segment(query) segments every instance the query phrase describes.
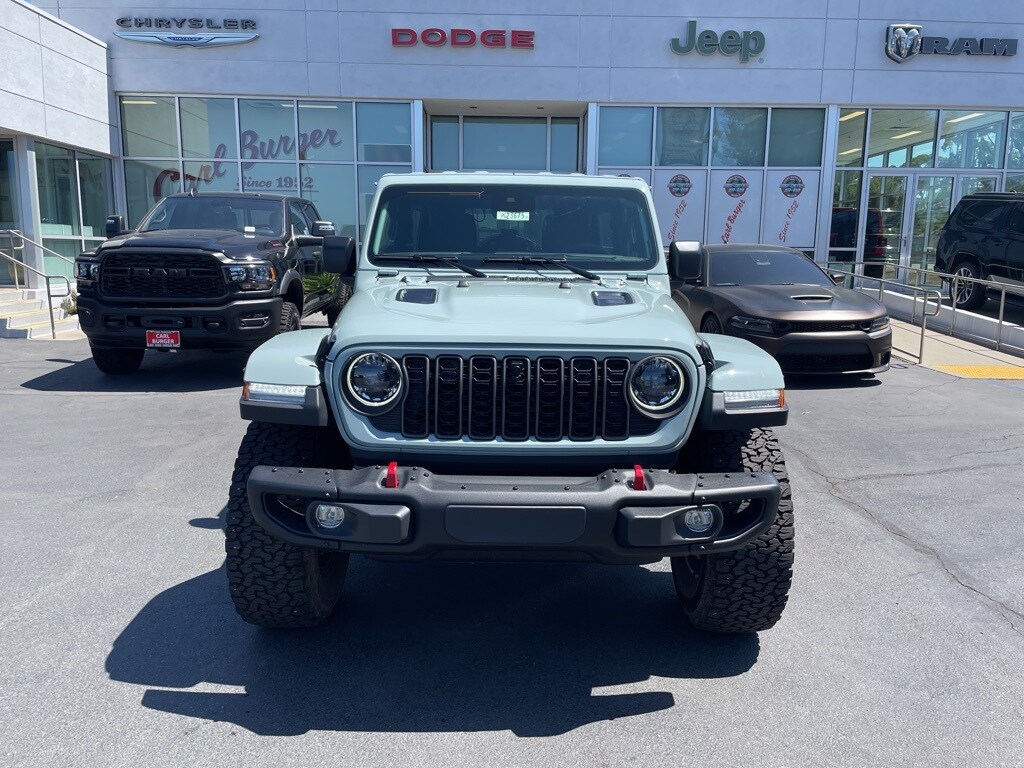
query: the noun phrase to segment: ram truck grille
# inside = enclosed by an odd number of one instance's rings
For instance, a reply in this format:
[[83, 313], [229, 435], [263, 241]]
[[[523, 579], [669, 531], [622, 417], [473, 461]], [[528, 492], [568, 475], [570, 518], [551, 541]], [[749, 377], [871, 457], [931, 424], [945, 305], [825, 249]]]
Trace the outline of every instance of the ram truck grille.
[[228, 288], [222, 266], [213, 256], [198, 254], [162, 254], [118, 253], [105, 256], [102, 262], [100, 284], [101, 293], [107, 297], [151, 299], [214, 299], [226, 296]]
[[660, 422], [637, 413], [628, 405], [626, 389], [631, 362], [625, 357], [540, 357], [512, 356], [405, 355], [401, 360], [408, 388], [403, 402], [390, 413], [370, 419], [377, 429], [413, 439], [420, 438], [524, 441], [532, 438], [544, 441], [624, 440], [632, 436], [652, 434]]

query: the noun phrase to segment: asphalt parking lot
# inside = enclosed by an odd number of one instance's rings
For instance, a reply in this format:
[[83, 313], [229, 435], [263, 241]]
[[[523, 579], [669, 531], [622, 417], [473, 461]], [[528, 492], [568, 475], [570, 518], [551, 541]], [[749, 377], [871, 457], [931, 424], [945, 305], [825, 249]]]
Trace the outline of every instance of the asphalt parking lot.
[[968, 381], [903, 363], [874, 380], [790, 382], [791, 425], [779, 430], [792, 476], [798, 530], [796, 575], [788, 609], [779, 626], [758, 636], [712, 637], [689, 630], [678, 612], [666, 562], [645, 568], [571, 565], [386, 564], [355, 558], [340, 612], [325, 628], [302, 633], [268, 633], [243, 624], [232, 612], [223, 571], [222, 515], [235, 450], [245, 428], [236, 408], [244, 356], [197, 353], [148, 357], [139, 375], [113, 380], [95, 371], [85, 342], [0, 341], [0, 411], [3, 425], [0, 584], [0, 764], [5, 766], [468, 765], [974, 766], [1024, 764], [1021, 704], [1024, 699], [1024, 477], [1024, 382]]

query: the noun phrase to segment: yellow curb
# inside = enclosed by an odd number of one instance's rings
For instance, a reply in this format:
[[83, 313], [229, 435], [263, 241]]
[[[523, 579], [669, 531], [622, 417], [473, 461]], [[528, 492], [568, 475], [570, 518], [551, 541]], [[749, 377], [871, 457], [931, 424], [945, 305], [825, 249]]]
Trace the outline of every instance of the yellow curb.
[[1006, 365], [935, 365], [934, 368], [963, 378], [984, 379], [1024, 380], [1024, 366]]

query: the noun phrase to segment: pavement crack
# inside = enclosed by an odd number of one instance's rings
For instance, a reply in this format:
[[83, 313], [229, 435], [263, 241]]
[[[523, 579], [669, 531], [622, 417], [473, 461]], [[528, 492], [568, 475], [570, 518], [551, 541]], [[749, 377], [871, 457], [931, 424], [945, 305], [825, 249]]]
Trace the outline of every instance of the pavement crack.
[[[899, 526], [878, 516], [866, 506], [840, 492], [839, 486], [859, 479], [892, 478], [937, 474], [948, 470], [929, 470], [916, 473], [896, 473], [885, 475], [874, 475], [863, 478], [833, 478], [817, 466], [816, 461], [808, 454], [791, 445], [786, 448], [796, 454], [808, 470], [828, 485], [827, 494], [838, 502], [861, 513], [866, 518], [917, 552], [933, 560], [952, 581], [978, 598], [996, 612], [1016, 634], [1024, 638], [1024, 614], [1010, 607], [1004, 602], [969, 583], [964, 575], [956, 571], [938, 550], [918, 540]], [[974, 468], [1009, 466], [1018, 467], [1019, 463], [1001, 464], [980, 465]], [[973, 468], [967, 467], [958, 470]]]

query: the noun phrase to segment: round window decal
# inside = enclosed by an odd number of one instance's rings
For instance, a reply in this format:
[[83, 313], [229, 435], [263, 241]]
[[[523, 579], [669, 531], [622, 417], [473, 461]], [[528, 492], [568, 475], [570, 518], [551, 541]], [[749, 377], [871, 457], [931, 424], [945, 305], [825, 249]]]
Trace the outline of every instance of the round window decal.
[[734, 198], [738, 198], [743, 196], [749, 187], [747, 180], [742, 175], [734, 174], [727, 179], [723, 187], [727, 195]]
[[789, 198], [795, 198], [799, 196], [805, 188], [805, 184], [800, 176], [792, 174], [784, 178], [779, 187], [783, 195]]
[[673, 197], [685, 197], [692, 188], [692, 182], [685, 174], [677, 174], [670, 179], [668, 183], [668, 190]]

